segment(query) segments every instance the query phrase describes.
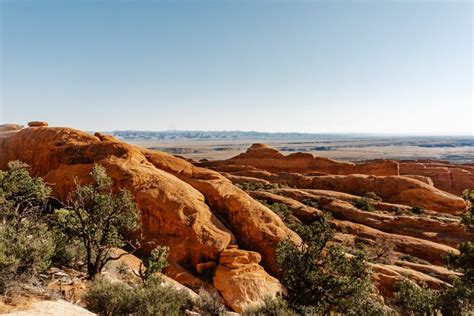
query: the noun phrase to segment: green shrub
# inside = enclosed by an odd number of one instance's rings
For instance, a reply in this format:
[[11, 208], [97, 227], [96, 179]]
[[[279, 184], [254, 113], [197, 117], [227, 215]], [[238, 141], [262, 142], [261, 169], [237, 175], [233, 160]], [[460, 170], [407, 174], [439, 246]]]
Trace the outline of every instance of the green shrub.
[[285, 185], [277, 183], [264, 184], [264, 183], [244, 182], [240, 183], [238, 183], [234, 185], [245, 191], [268, 190], [282, 188], [286, 187]]
[[472, 285], [469, 285], [460, 279], [455, 279], [453, 282], [452, 287], [446, 289], [440, 293], [438, 303], [439, 309], [443, 315], [451, 316], [462, 315], [472, 315], [472, 311], [474, 310], [474, 291]]
[[367, 198], [377, 201], [382, 201], [382, 198], [378, 196], [375, 192], [367, 192], [364, 196]]
[[112, 282], [103, 278], [98, 278], [92, 282], [83, 298], [87, 309], [100, 315], [127, 315], [136, 312], [137, 306], [140, 303], [133, 287], [121, 282]]
[[267, 201], [259, 200], [259, 201], [270, 209], [281, 218], [284, 223], [291, 229], [296, 225], [298, 225], [301, 223], [299, 219], [295, 217], [285, 204], [276, 202]]
[[66, 235], [62, 232], [58, 230], [55, 230], [53, 225], [52, 230], [53, 228], [52, 236], [55, 244], [54, 251], [52, 258], [53, 264], [57, 265], [61, 265], [76, 268], [81, 266], [85, 257], [85, 251], [83, 243], [79, 240], [70, 237]]
[[305, 199], [301, 201], [301, 202], [307, 206], [315, 208], [319, 208], [319, 202], [315, 200], [311, 199]]
[[461, 197], [465, 200], [467, 205], [468, 205], [468, 209], [465, 213], [461, 215], [461, 222], [469, 229], [473, 229], [474, 225], [474, 190], [470, 190], [466, 189], [467, 190], [464, 190], [462, 195]]
[[289, 308], [288, 304], [285, 300], [280, 297], [264, 297], [263, 301], [261, 305], [255, 306], [245, 310], [243, 313], [244, 316], [296, 316], [297, 314]]
[[260, 183], [256, 183], [245, 182], [237, 184], [236, 185], [236, 186], [245, 191], [253, 191], [260, 190], [264, 189], [264, 184]]
[[192, 301], [187, 293], [161, 284], [161, 280], [156, 278], [151, 278], [141, 285], [130, 285], [120, 282], [114, 282], [101, 278], [96, 278], [92, 283], [83, 298], [86, 304], [86, 308], [100, 315], [141, 315], [145, 316], [162, 315], [183, 315], [185, 310], [192, 308]]
[[458, 271], [463, 273], [462, 276], [453, 280], [452, 287], [448, 287], [438, 290], [433, 290], [426, 287], [426, 285], [419, 286], [411, 282], [406, 280], [396, 284], [396, 288], [395, 297], [398, 305], [402, 307], [404, 312], [416, 315], [433, 315], [441, 313], [443, 315], [469, 315], [470, 311], [474, 310], [474, 242], [470, 242], [459, 245], [460, 255], [452, 255], [448, 257], [450, 266]]
[[49, 267], [55, 246], [54, 241], [43, 216], [48, 206], [47, 204], [50, 192], [50, 188], [46, 186], [41, 179], [31, 177], [28, 172], [28, 166], [19, 162], [10, 162], [8, 171], [0, 171], [0, 216], [4, 222], [0, 226], [0, 292], [3, 293], [12, 281], [18, 281], [33, 277]]
[[183, 315], [186, 309], [192, 309], [193, 305], [193, 302], [188, 293], [183, 290], [178, 290], [172, 287], [161, 284], [161, 279], [157, 278], [150, 278], [145, 284], [140, 287], [136, 294], [138, 298], [137, 314], [145, 316], [163, 315], [176, 316]]
[[414, 214], [419, 215], [424, 213], [424, 208], [416, 206], [414, 207], [412, 207], [411, 212]]
[[222, 297], [215, 291], [210, 292], [205, 290], [202, 287], [199, 291], [199, 298], [196, 303], [197, 311], [203, 315], [216, 316], [222, 315], [226, 310]]
[[375, 210], [375, 209], [368, 198], [364, 197], [360, 198], [354, 202], [353, 203], [353, 204], [356, 208], [370, 212], [376, 211]]
[[448, 258], [448, 265], [452, 268], [462, 273], [462, 276], [454, 280], [453, 287], [447, 289], [441, 293], [439, 305], [443, 315], [454, 315], [469, 314], [466, 312], [474, 310], [474, 242], [461, 243], [459, 247], [460, 255], [450, 255]]
[[28, 165], [18, 161], [13, 161], [8, 163], [8, 171], [0, 171], [0, 216], [6, 221], [16, 221], [24, 219], [22, 218], [38, 219], [43, 215], [47, 207], [47, 203], [50, 197], [51, 189], [44, 182], [41, 178], [35, 178], [30, 176], [28, 170]]
[[294, 229], [302, 238], [304, 244], [296, 245], [289, 241], [281, 242], [277, 248], [277, 260], [282, 272], [281, 281], [287, 290], [287, 294], [284, 297], [292, 309], [299, 313], [307, 313], [326, 314], [332, 311], [348, 314], [357, 314], [363, 311], [370, 314], [374, 312], [373, 308], [379, 309], [382, 305], [377, 303], [375, 298], [372, 294], [374, 290], [365, 261], [365, 256], [361, 252], [352, 257], [347, 257], [339, 245], [327, 244], [333, 240], [334, 234], [326, 217], [307, 226], [300, 225]]
[[453, 254], [449, 256], [448, 261], [449, 266], [463, 273], [462, 280], [470, 285], [474, 285], [474, 241], [463, 243], [459, 245], [459, 249], [460, 253], [458, 256]]
[[466, 201], [471, 202], [469, 203], [474, 203], [474, 189], [465, 189], [462, 194], [461, 197]]
[[143, 282], [147, 281], [150, 277], [154, 276], [158, 273], [161, 273], [168, 265], [168, 259], [169, 247], [162, 246], [158, 246], [151, 251], [150, 257], [144, 260], [145, 264], [141, 263], [138, 274], [142, 281]]
[[55, 211], [52, 219], [54, 227], [73, 240], [82, 242], [85, 250], [85, 256], [89, 278], [93, 278], [96, 274], [100, 272], [109, 261], [119, 259], [112, 255], [111, 249], [115, 247], [121, 247], [130, 242], [125, 238], [124, 233], [138, 228], [138, 211], [130, 193], [125, 190], [121, 190], [115, 195], [112, 189], [112, 180], [106, 173], [106, 169], [96, 164], [90, 173], [93, 180], [92, 184], [77, 187], [70, 198], [69, 207]]
[[415, 315], [436, 315], [438, 311], [437, 307], [439, 295], [437, 291], [429, 289], [426, 285], [419, 286], [411, 281], [404, 280], [395, 284], [395, 299], [398, 307], [399, 307], [406, 312]]
[[16, 271], [17, 274], [31, 273], [35, 274], [46, 269], [50, 266], [54, 248], [53, 240], [46, 224], [42, 223], [34, 223], [29, 220], [25, 219], [15, 226], [7, 224], [0, 228], [0, 246], [5, 257], [16, 258], [19, 262]]

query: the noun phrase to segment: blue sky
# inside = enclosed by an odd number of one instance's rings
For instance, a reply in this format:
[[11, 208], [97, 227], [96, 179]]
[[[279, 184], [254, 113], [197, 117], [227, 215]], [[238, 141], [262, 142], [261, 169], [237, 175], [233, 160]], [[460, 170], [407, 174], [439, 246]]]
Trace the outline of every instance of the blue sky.
[[465, 134], [473, 134], [472, 29], [473, 5], [471, 1], [182, 1], [47, 1], [1, 0], [1, 104], [0, 121], [24, 123], [30, 120], [47, 120], [52, 125], [73, 127], [89, 130], [136, 129], [145, 130], [251, 130], [264, 131]]

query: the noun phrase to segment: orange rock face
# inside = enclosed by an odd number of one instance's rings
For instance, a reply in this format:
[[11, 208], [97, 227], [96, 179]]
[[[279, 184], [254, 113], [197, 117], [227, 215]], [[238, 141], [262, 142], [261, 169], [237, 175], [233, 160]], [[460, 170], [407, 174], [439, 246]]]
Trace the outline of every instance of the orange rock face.
[[[80, 183], [90, 182], [89, 173], [94, 164], [102, 164], [112, 178], [116, 186], [129, 189], [141, 212], [142, 228], [147, 239], [170, 247], [170, 275], [199, 285], [199, 281], [182, 267], [184, 266], [203, 267], [202, 263], [218, 262], [222, 252], [231, 244], [240, 245], [246, 248], [258, 251], [258, 258], [253, 257], [255, 253], [249, 251], [249, 262], [244, 271], [253, 277], [255, 281], [249, 281], [245, 278], [233, 277], [232, 286], [237, 287], [242, 295], [252, 292], [251, 288], [256, 284], [262, 285], [263, 294], [265, 284], [274, 284], [268, 287], [275, 287], [278, 282], [267, 274], [259, 264], [261, 254], [263, 265], [270, 271], [276, 272], [275, 246], [278, 242], [289, 237], [299, 243], [299, 237], [288, 229], [277, 215], [236, 187], [227, 179], [214, 171], [197, 167], [184, 160], [163, 153], [146, 150], [123, 143], [109, 136], [98, 134], [94, 136], [72, 129], [43, 127], [21, 129], [17, 132], [0, 137], [0, 168], [4, 170], [10, 160], [20, 160], [31, 165], [31, 175], [43, 177], [52, 186], [54, 194], [60, 199], [65, 200], [70, 192], [75, 189], [75, 178]], [[231, 306], [244, 306], [248, 300], [255, 301], [257, 296], [250, 295], [238, 299], [238, 303], [226, 302]], [[219, 278], [229, 266], [220, 264], [218, 276], [214, 279], [216, 284], [223, 284]], [[222, 291], [226, 291], [223, 285]]]
[[248, 249], [256, 251], [262, 255], [264, 268], [273, 273], [277, 274], [275, 248], [277, 243], [286, 238], [292, 238], [296, 243], [300, 241], [299, 237], [286, 227], [278, 216], [233, 185], [229, 180], [217, 173], [203, 168], [196, 167], [183, 160], [161, 152], [146, 150], [142, 150], [148, 160], [156, 167], [174, 175], [192, 186], [205, 196], [206, 201], [214, 212], [229, 226], [241, 245]]
[[259, 264], [261, 258], [258, 253], [232, 248], [222, 252], [214, 277], [214, 285], [232, 309], [240, 313], [245, 309], [260, 304], [265, 296], [274, 297], [285, 290], [277, 279], [267, 274]]
[[[457, 244], [474, 239], [474, 234], [461, 226], [459, 215], [466, 210], [466, 204], [460, 197], [440, 188], [451, 188], [452, 184], [443, 180], [445, 173], [442, 169], [439, 176], [434, 169], [429, 172], [420, 172], [413, 169], [407, 169], [408, 164], [404, 162], [383, 161], [358, 164], [339, 162], [323, 158], [317, 158], [309, 154], [291, 154], [286, 156], [273, 149], [261, 144], [255, 144], [244, 153], [228, 160], [198, 163], [220, 172], [233, 182], [249, 190], [251, 196], [268, 204], [277, 203], [285, 205], [290, 213], [303, 223], [309, 223], [323, 213], [332, 213], [331, 227], [337, 232], [335, 241], [351, 249], [358, 243], [362, 243], [366, 248], [369, 255], [386, 251], [390, 254], [383, 263], [371, 258], [374, 279], [381, 294], [389, 298], [393, 296], [394, 284], [405, 277], [417, 282], [423, 282], [434, 288], [445, 286], [456, 273], [444, 267], [446, 254], [458, 253]], [[365, 195], [374, 197], [374, 193], [383, 200], [367, 200], [372, 209], [358, 209], [357, 202]], [[439, 161], [436, 168], [446, 168]]]
[[310, 183], [306, 187], [310, 188], [330, 190], [348, 193], [362, 196], [369, 192], [373, 192], [387, 202], [404, 204], [450, 214], [458, 214], [463, 212], [468, 208], [463, 199], [438, 189], [418, 180], [401, 176], [376, 176], [354, 175], [347, 176], [330, 176], [314, 177], [310, 179]]
[[32, 174], [43, 177], [47, 182], [52, 184], [55, 195], [64, 200], [75, 187], [75, 176], [81, 184], [90, 180], [88, 174], [95, 163], [103, 165], [117, 186], [124, 187], [131, 192], [142, 213], [142, 222], [145, 235], [148, 239], [171, 248], [170, 257], [172, 262], [190, 261], [195, 264], [203, 260], [217, 260], [220, 252], [232, 241], [232, 234], [209, 209], [202, 194], [191, 186], [172, 175], [153, 166], [138, 149], [123, 143], [107, 141], [102, 141], [91, 135], [71, 129], [38, 127], [24, 129], [8, 138], [0, 140], [0, 168], [5, 168], [9, 160], [22, 160], [30, 165]]
[[[250, 193], [253, 197], [264, 200], [285, 204], [293, 213], [298, 218], [304, 222], [322, 212], [321, 211], [303, 204], [297, 201], [313, 200], [337, 219], [343, 220], [359, 224], [385, 232], [393, 234], [415, 237], [421, 239], [425, 239], [448, 246], [455, 247], [460, 243], [465, 242], [474, 238], [474, 234], [468, 231], [459, 224], [459, 220], [445, 218], [442, 220], [421, 216], [397, 215], [393, 213], [379, 212], [369, 212], [356, 208], [351, 202], [355, 201], [358, 197], [345, 195], [340, 193], [332, 194], [328, 191], [312, 190], [286, 189], [274, 189], [269, 192], [261, 191], [254, 191]], [[410, 207], [380, 202], [372, 202], [372, 205], [378, 210], [389, 210], [393, 207], [403, 211], [409, 211]], [[442, 252], [439, 258], [442, 261], [444, 255]]]
[[425, 162], [400, 162], [400, 174], [405, 175], [415, 175], [428, 177], [433, 181], [433, 185], [442, 190], [459, 196], [466, 189], [474, 189], [474, 166], [471, 165], [453, 164], [447, 162], [437, 161], [427, 161]]
[[[317, 158], [309, 154], [292, 154], [285, 156], [273, 149], [260, 144], [254, 144], [246, 152], [228, 160], [211, 162], [204, 162], [203, 164], [218, 171], [223, 171], [229, 175], [229, 179], [237, 183], [241, 183], [247, 180], [252, 183], [258, 183], [257, 178], [268, 182], [284, 184], [293, 187], [337, 191], [362, 196], [369, 192], [373, 192], [387, 202], [403, 204], [415, 207], [420, 207], [431, 210], [451, 214], [463, 213], [467, 207], [466, 203], [459, 197], [434, 187], [430, 179], [422, 175], [404, 176], [398, 176], [398, 163], [391, 161], [372, 162], [364, 164], [355, 164], [339, 162], [324, 158]], [[316, 170], [319, 174], [315, 175]]]

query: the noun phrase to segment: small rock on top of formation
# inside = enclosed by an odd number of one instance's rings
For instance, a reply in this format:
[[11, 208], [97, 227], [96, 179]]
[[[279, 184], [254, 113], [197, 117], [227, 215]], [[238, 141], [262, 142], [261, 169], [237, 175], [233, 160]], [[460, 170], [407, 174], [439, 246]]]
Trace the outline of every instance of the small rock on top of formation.
[[48, 123], [43, 121], [32, 121], [28, 123], [28, 126], [31, 127], [47, 127], [48, 125]]

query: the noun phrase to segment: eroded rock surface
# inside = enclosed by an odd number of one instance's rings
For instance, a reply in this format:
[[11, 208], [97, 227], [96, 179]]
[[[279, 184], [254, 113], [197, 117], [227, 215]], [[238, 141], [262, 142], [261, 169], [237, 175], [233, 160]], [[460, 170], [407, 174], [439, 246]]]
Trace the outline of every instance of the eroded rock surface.
[[[341, 243], [349, 253], [353, 248], [362, 244], [371, 255], [387, 245], [388, 254], [382, 263], [378, 258], [372, 260], [373, 277], [383, 295], [390, 298], [393, 294], [393, 285], [404, 277], [436, 287], [444, 286], [457, 274], [446, 267], [445, 256], [449, 253], [456, 253], [457, 244], [471, 240], [474, 236], [461, 225], [459, 214], [466, 210], [466, 203], [456, 195], [462, 186], [471, 185], [470, 166], [452, 166], [442, 162], [412, 162], [376, 161], [359, 164], [340, 162], [307, 154], [296, 153], [285, 156], [273, 149], [261, 144], [254, 145], [245, 153], [224, 161], [192, 163], [175, 156], [126, 144], [110, 136], [97, 133], [93, 135], [69, 128], [53, 128], [39, 122], [27, 128], [12, 125], [0, 126], [0, 168], [5, 169], [10, 160], [21, 160], [31, 165], [30, 174], [42, 177], [52, 185], [55, 197], [65, 201], [78, 182], [85, 183], [90, 182], [89, 172], [94, 164], [102, 164], [113, 179], [116, 186], [129, 189], [141, 212], [144, 234], [148, 240], [170, 247], [168, 276], [193, 290], [214, 286], [233, 310], [240, 311], [260, 302], [264, 296], [273, 296], [285, 290], [277, 279], [279, 272], [276, 262], [276, 245], [288, 237], [296, 243], [301, 241], [268, 206], [274, 203], [285, 205], [292, 216], [303, 224], [311, 223], [325, 213], [332, 214], [331, 226], [336, 230], [336, 242]], [[215, 269], [211, 282], [203, 276]], [[360, 205], [361, 200], [368, 205]]]
[[[224, 161], [205, 162], [201, 164], [230, 175], [229, 179], [237, 183], [241, 183], [246, 180], [238, 177], [248, 177], [299, 188], [328, 190], [347, 193], [355, 195], [362, 196], [369, 192], [373, 192], [387, 202], [403, 204], [415, 207], [420, 207], [434, 211], [452, 214], [463, 213], [467, 207], [465, 201], [459, 197], [441, 190], [433, 186], [428, 178], [417, 175], [408, 177], [399, 175], [398, 162], [390, 161], [379, 161], [362, 164], [354, 164], [336, 161], [325, 158], [315, 157], [311, 154], [303, 153], [296, 153], [285, 156], [276, 150], [261, 144], [254, 144], [244, 153]], [[258, 181], [250, 179], [253, 184]]]
[[222, 252], [214, 277], [214, 286], [221, 294], [225, 300], [233, 310], [240, 312], [255, 305], [260, 304], [265, 296], [274, 297], [285, 290], [277, 279], [268, 275], [259, 264], [261, 257], [258, 253], [234, 248], [229, 248]]
[[407, 161], [400, 163], [400, 175], [415, 175], [427, 177], [431, 179], [433, 183], [433, 185], [442, 190], [459, 196], [466, 189], [474, 189], [474, 166], [466, 164], [454, 164], [442, 161]]
[[[112, 137], [98, 134], [94, 136], [74, 129], [46, 127], [36, 123], [34, 127], [26, 128], [0, 138], [0, 168], [5, 169], [10, 160], [20, 160], [30, 165], [32, 175], [43, 177], [52, 187], [55, 196], [62, 200], [66, 200], [69, 193], [75, 189], [76, 182], [85, 183], [90, 181], [89, 172], [94, 164], [102, 164], [112, 178], [116, 187], [126, 188], [131, 192], [141, 212], [141, 218], [144, 234], [148, 240], [170, 247], [170, 275], [182, 278], [177, 281], [198, 279], [196, 271], [187, 269], [203, 263], [218, 262], [222, 252], [230, 245], [241, 245], [247, 249], [256, 250], [263, 258], [262, 263], [268, 271], [276, 272], [275, 255], [276, 244], [289, 236], [295, 241], [300, 242], [299, 237], [288, 229], [277, 215], [242, 191], [217, 172], [197, 167], [182, 159], [172, 156], [135, 147], [117, 140]], [[253, 262], [249, 271], [255, 279], [253, 283], [234, 277], [234, 285], [239, 287], [243, 293], [251, 292], [250, 287], [273, 280], [258, 263]], [[246, 305], [246, 297], [242, 297], [238, 304]], [[226, 302], [231, 306], [232, 302]]]
[[[437, 288], [445, 285], [457, 274], [445, 267], [448, 253], [458, 253], [457, 246], [474, 238], [474, 234], [461, 225], [459, 214], [466, 212], [466, 203], [458, 195], [461, 186], [469, 186], [469, 180], [463, 181], [457, 189], [453, 189], [452, 182], [445, 182], [446, 165], [440, 162], [430, 164], [431, 169], [427, 171], [426, 165], [413, 167], [413, 162], [378, 161], [361, 164], [344, 163], [300, 153], [285, 156], [276, 150], [261, 144], [255, 144], [244, 153], [227, 160], [210, 162], [205, 161], [198, 164], [218, 171], [234, 183], [246, 189], [251, 196], [269, 205], [276, 203], [284, 205], [296, 220], [304, 224], [312, 221], [323, 213], [332, 213], [331, 225], [336, 231], [336, 242], [343, 244], [349, 253], [356, 245], [362, 243], [370, 255], [386, 251], [388, 255], [380, 262], [372, 258], [373, 277], [381, 293], [387, 297], [392, 297], [395, 283], [405, 278]], [[457, 171], [451, 166], [450, 175]], [[441, 171], [439, 176], [436, 172], [437, 167]], [[467, 174], [466, 167], [462, 174]]]
[[[352, 163], [336, 161], [328, 158], [316, 157], [309, 153], [293, 153], [286, 156], [275, 149], [271, 148], [264, 144], [253, 144], [246, 152], [239, 155], [228, 160], [223, 164], [228, 165], [251, 166], [274, 173], [279, 172], [292, 172], [305, 174], [318, 172], [330, 174], [337, 174], [341, 175], [348, 174], [387, 175], [398, 175], [398, 163], [391, 161], [376, 161], [356, 164]], [[220, 162], [205, 162], [202, 164], [215, 168], [220, 166]]]

